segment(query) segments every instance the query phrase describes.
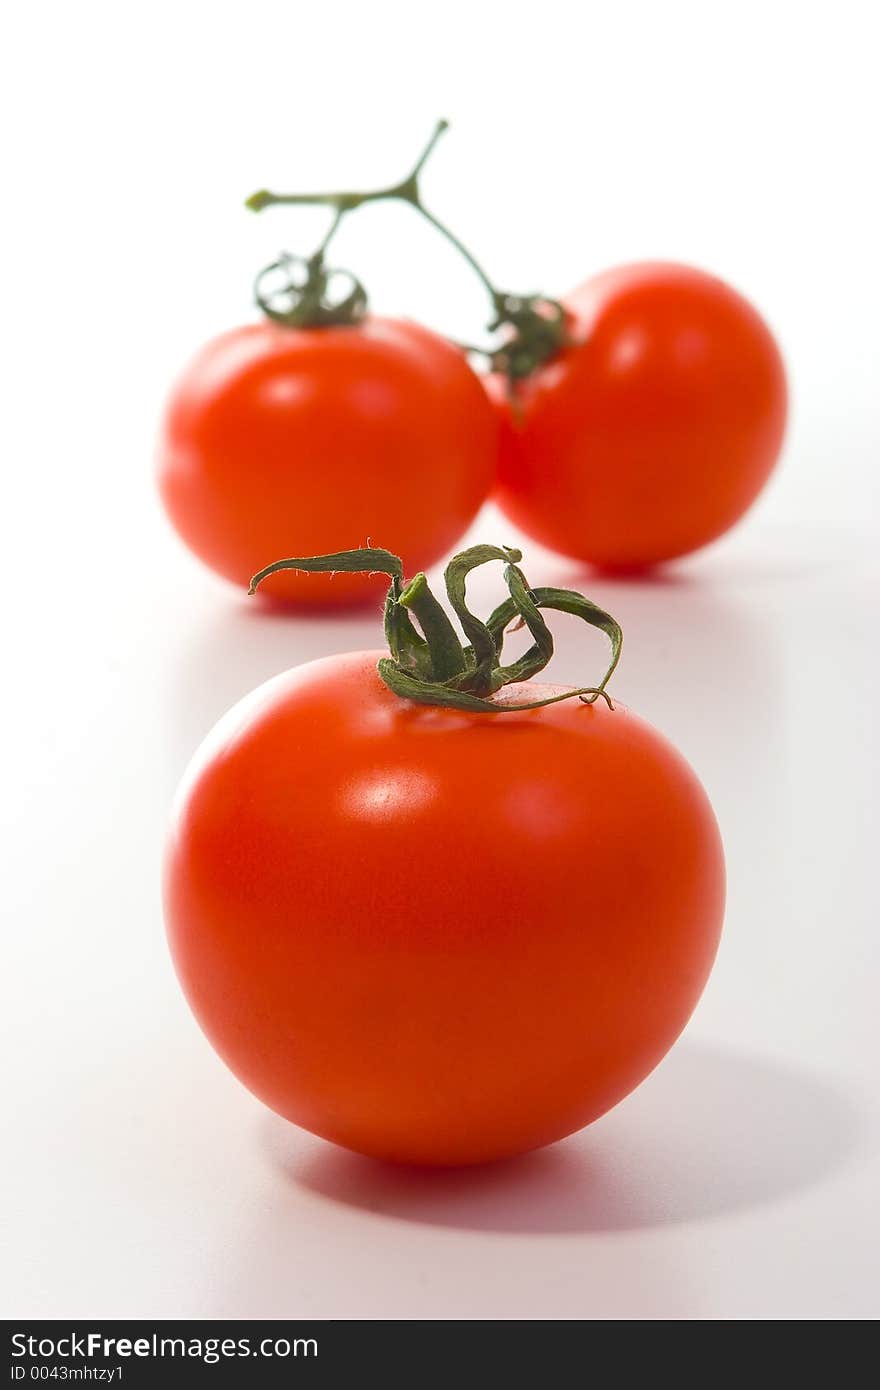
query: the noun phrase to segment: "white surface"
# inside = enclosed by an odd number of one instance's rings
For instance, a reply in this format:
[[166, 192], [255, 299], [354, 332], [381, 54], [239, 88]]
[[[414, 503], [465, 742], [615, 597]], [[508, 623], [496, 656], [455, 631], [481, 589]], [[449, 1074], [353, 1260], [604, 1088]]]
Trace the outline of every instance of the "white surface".
[[[2, 90], [18, 144], [3, 186], [11, 390], [0, 418], [5, 485], [3, 1027], [7, 1071], [3, 1314], [14, 1316], [769, 1318], [867, 1318], [878, 1309], [876, 930], [878, 607], [877, 212], [872, 185], [877, 108], [871, 6], [740, 5], [724, 19], [709, 5], [447, 5], [428, 33], [421, 9], [386, 2], [366, 6], [196, 5], [18, 7]], [[425, 184], [438, 211], [470, 238], [503, 283], [558, 291], [606, 263], [647, 255], [672, 255], [716, 269], [755, 297], [779, 332], [792, 371], [796, 411], [783, 467], [745, 526], [653, 586], [577, 579], [623, 621], [627, 644], [615, 691], [681, 745], [713, 796], [727, 847], [731, 892], [724, 944], [711, 983], [683, 1042], [635, 1095], [581, 1137], [503, 1168], [445, 1176], [395, 1174], [339, 1152], [270, 1118], [222, 1068], [192, 1022], [167, 962], [159, 910], [158, 863], [169, 798], [193, 745], [231, 701], [279, 669], [318, 654], [376, 643], [374, 622], [269, 619], [200, 570], [169, 536], [151, 493], [153, 420], [170, 374], [204, 337], [248, 315], [249, 276], [283, 244], [307, 249], [317, 223], [247, 218], [238, 200], [257, 185], [371, 183], [397, 174], [440, 112], [455, 122]], [[441, 327], [478, 332], [483, 306], [465, 271], [399, 210], [382, 209], [345, 229], [340, 258], [361, 268], [381, 310], [408, 308]], [[563, 621], [556, 678], [584, 679], [596, 651]], [[528, 547], [533, 583], [575, 572]], [[486, 514], [477, 534], [511, 540], [510, 528]], [[431, 283], [419, 285], [415, 255], [429, 257]]]

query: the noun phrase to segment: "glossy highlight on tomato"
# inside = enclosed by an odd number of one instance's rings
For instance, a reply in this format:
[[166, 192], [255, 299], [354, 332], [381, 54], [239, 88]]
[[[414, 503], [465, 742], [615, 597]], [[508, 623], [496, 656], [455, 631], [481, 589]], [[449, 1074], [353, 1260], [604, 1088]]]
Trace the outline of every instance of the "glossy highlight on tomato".
[[[231, 710], [198, 751], [178, 795], [167, 854], [165, 896], [169, 940], [181, 984], [205, 1033], [233, 1072], [267, 1105], [297, 1125], [363, 1154], [410, 1164], [459, 1165], [498, 1159], [553, 1142], [594, 1120], [630, 1092], [657, 1064], [684, 1027], [712, 967], [723, 915], [724, 865], [719, 832], [707, 797], [687, 763], [659, 733], [617, 701], [569, 699], [575, 692], [535, 681], [507, 684], [476, 709], [432, 705], [432, 698], [460, 698], [426, 672], [411, 701], [394, 692], [398, 663], [364, 652], [313, 661], [272, 680]], [[533, 604], [564, 608], [571, 594], [511, 587], [533, 633], [542, 628]], [[425, 585], [393, 588], [401, 604], [425, 601]], [[614, 633], [613, 619], [586, 606], [580, 615]], [[562, 698], [563, 702], [523, 709], [523, 703]], [[507, 551], [514, 584], [518, 552]], [[477, 681], [473, 660], [462, 684]]]
[[[353, 327], [290, 328], [267, 320], [234, 330], [209, 343], [182, 376], [169, 402], [159, 444], [159, 484], [168, 514], [185, 543], [214, 571], [244, 588], [255, 571], [280, 556], [329, 550], [342, 539], [354, 546], [371, 542], [395, 548], [412, 571], [431, 565], [449, 552], [470, 524], [493, 484], [497, 452], [497, 425], [480, 383], [460, 349], [415, 323], [370, 317]], [[304, 575], [285, 572], [265, 584], [265, 597], [306, 606], [324, 607], [368, 601], [382, 594], [383, 582], [367, 575]]]
[[786, 421], [787, 391], [783, 362], [773, 336], [753, 306], [718, 278], [687, 266], [645, 262], [610, 270], [593, 278], [565, 298], [570, 344], [517, 386], [517, 405], [511, 410], [506, 383], [496, 377], [489, 385], [503, 424], [497, 502], [517, 526], [549, 548], [609, 570], [635, 570], [684, 555], [716, 539], [740, 518], [761, 491], [780, 453]]

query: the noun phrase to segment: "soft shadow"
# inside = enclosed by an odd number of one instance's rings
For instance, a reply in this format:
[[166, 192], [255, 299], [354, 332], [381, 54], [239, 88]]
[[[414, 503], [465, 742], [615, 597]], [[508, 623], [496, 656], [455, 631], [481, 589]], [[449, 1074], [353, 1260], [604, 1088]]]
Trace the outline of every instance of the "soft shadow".
[[777, 1201], [825, 1179], [844, 1162], [858, 1143], [859, 1119], [849, 1100], [832, 1085], [790, 1065], [698, 1044], [682, 1044], [631, 1099], [581, 1134], [547, 1149], [499, 1164], [462, 1170], [422, 1170], [382, 1164], [327, 1145], [303, 1147], [302, 1133], [278, 1120], [268, 1121], [265, 1136], [273, 1157], [293, 1183], [333, 1202], [404, 1221], [469, 1230], [554, 1234], [635, 1230], [703, 1220]]
[[349, 610], [296, 614], [283, 606], [236, 598], [231, 602], [182, 615], [174, 635], [175, 649], [170, 665], [171, 677], [167, 700], [166, 742], [172, 774], [177, 777], [194, 751], [216, 721], [236, 702], [265, 681], [301, 663], [347, 651], [378, 648], [382, 642], [381, 605]]
[[[654, 567], [619, 571], [599, 569], [589, 564], [555, 556], [539, 550], [537, 563], [529, 563], [528, 572], [532, 584], [551, 582], [591, 594], [597, 585], [641, 586], [661, 588], [691, 588], [719, 586], [728, 589], [748, 589], [759, 586], [768, 590], [818, 581], [832, 572], [841, 577], [862, 563], [874, 548], [871, 535], [842, 525], [797, 522], [756, 527], [752, 523], [741, 525], [704, 549]], [[541, 568], [553, 573], [553, 580], [540, 577]]]

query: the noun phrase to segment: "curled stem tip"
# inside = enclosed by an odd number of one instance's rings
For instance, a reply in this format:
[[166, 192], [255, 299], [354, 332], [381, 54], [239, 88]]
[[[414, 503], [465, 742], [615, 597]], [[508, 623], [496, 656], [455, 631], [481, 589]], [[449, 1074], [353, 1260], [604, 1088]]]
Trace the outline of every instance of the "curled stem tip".
[[[447, 597], [468, 643], [463, 645], [449, 616], [434, 595], [423, 572], [406, 582], [400, 558], [385, 549], [369, 547], [316, 556], [282, 559], [262, 569], [251, 580], [248, 592], [252, 595], [266, 578], [281, 571], [318, 572], [385, 573], [390, 581], [385, 604], [385, 632], [390, 654], [378, 661], [378, 675], [396, 695], [416, 702], [477, 712], [504, 713], [538, 708], [576, 697], [588, 705], [601, 698], [613, 709], [606, 687], [618, 663], [623, 642], [620, 626], [609, 614], [576, 591], [549, 587], [531, 588], [519, 567], [521, 552], [515, 548], [478, 545], [460, 552], [446, 565], [445, 578]], [[541, 610], [566, 611], [605, 633], [612, 649], [609, 665], [598, 685], [575, 688], [546, 698], [518, 703], [493, 698], [504, 686], [528, 682], [545, 669], [553, 654], [554, 642]], [[466, 603], [466, 580], [472, 570], [491, 561], [501, 561], [509, 595], [484, 621], [471, 612]], [[505, 666], [501, 660], [504, 639], [509, 630], [524, 626], [529, 630], [534, 642], [523, 656]]]
[[390, 576], [393, 583], [399, 584], [403, 577], [402, 563], [399, 557], [386, 550], [379, 548], [366, 547], [352, 550], [307, 557], [294, 557], [281, 559], [259, 571], [251, 578], [247, 593], [252, 596], [263, 581], [272, 574], [287, 570], [308, 573], [335, 573], [340, 572], [363, 573], [384, 573]]

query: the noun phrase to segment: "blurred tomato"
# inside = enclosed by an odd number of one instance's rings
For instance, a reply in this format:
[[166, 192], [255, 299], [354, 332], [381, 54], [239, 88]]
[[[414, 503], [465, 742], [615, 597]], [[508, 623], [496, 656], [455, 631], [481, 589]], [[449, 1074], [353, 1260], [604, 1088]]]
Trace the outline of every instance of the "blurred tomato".
[[550, 548], [609, 569], [637, 569], [690, 552], [721, 535], [744, 513], [763, 487], [781, 449], [786, 417], [786, 382], [783, 364], [772, 334], [753, 307], [725, 283], [701, 271], [675, 264], [645, 263], [610, 270], [586, 282], [566, 298], [572, 344], [520, 384], [518, 408], [511, 410], [503, 382], [492, 378], [489, 385], [503, 424], [497, 501], [517, 526]]
[[[497, 450], [497, 426], [483, 389], [459, 348], [417, 324], [369, 317], [361, 326], [294, 329], [267, 321], [236, 329], [209, 343], [185, 372], [170, 399], [159, 448], [160, 490], [172, 522], [192, 550], [210, 567], [242, 588], [261, 567], [285, 555], [310, 554], [372, 542], [400, 553], [410, 573], [429, 566], [448, 553], [472, 521], [493, 483]], [[346, 604], [383, 595], [385, 581], [362, 575], [302, 575], [284, 571], [265, 582], [265, 596], [306, 605]]]

